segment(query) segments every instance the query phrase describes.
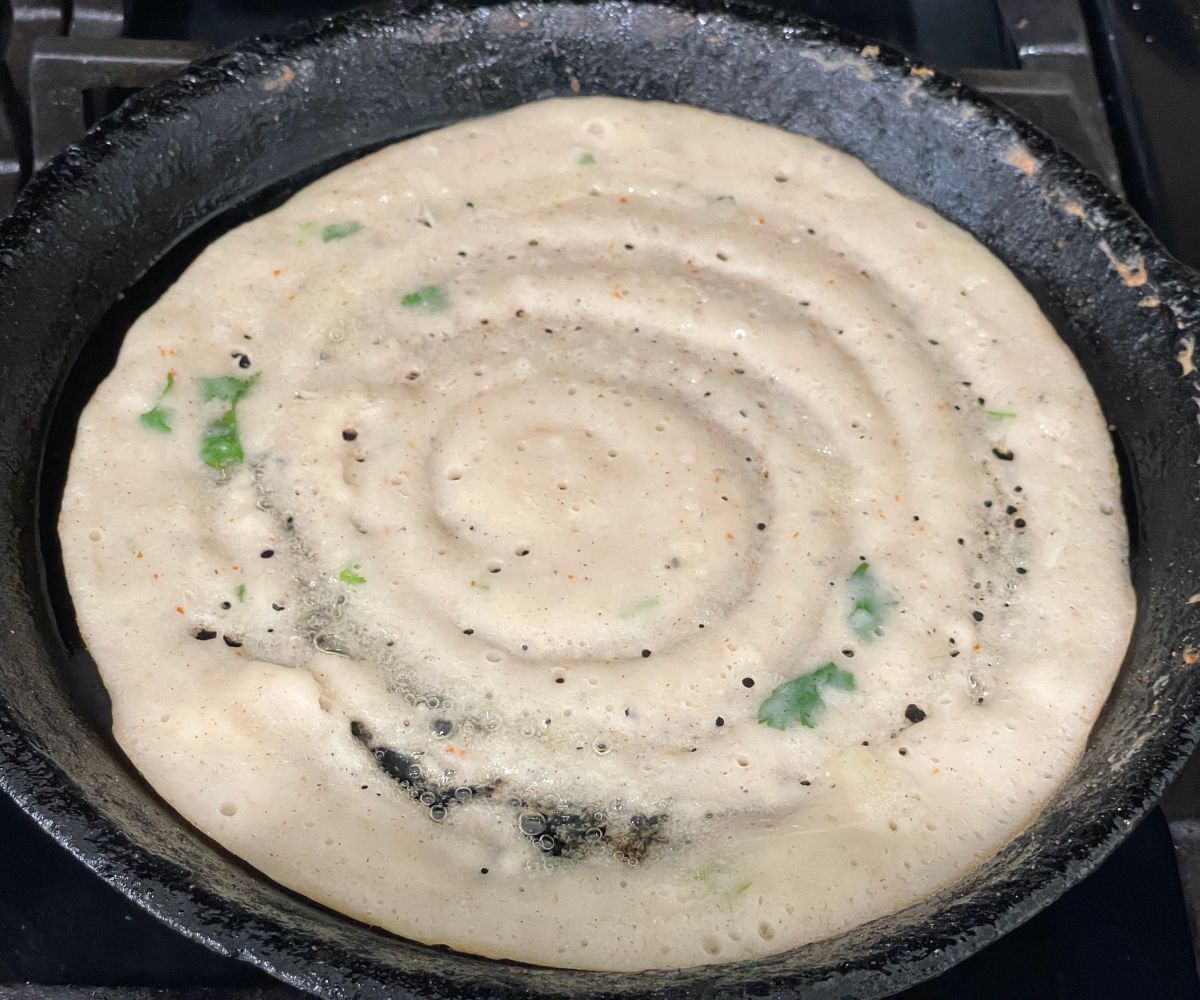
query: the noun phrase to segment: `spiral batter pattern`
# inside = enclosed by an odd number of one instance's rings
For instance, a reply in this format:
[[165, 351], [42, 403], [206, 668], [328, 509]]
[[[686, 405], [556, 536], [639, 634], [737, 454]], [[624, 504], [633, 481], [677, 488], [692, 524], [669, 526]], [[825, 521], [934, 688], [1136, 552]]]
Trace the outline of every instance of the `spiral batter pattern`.
[[153, 784], [194, 823], [274, 878], [340, 910], [425, 941], [542, 964], [630, 969], [724, 961], [783, 950], [901, 907], [985, 858], [1025, 823], [1071, 767], [1116, 672], [1132, 619], [1117, 475], [1102, 419], [1084, 376], [1018, 281], [968, 235], [889, 189], [857, 162], [805, 138], [687, 108], [590, 98], [541, 103], [395, 145], [336, 172], [211, 246], [136, 327], [81, 422], [59, 529], [81, 627], [113, 698], [115, 735]]

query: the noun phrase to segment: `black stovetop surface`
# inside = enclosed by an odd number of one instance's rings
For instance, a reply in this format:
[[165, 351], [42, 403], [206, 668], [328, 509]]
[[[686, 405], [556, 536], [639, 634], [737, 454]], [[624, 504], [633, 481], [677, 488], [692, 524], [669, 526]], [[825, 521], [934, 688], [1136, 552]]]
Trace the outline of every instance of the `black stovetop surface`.
[[[906, 50], [918, 58], [957, 73], [1041, 124], [1125, 193], [1173, 252], [1193, 265], [1200, 262], [1200, 184], [1195, 181], [1200, 146], [1200, 0], [773, 0], [776, 5], [809, 13]], [[1200, 898], [1200, 770], [1169, 801], [1171, 823], [1156, 809], [1098, 870], [1034, 919], [927, 985], [899, 994], [906, 1000], [1200, 1000], [1200, 987], [1172, 831], [1179, 849], [1186, 881]], [[197, 997], [266, 1000], [300, 996], [250, 966], [212, 953], [147, 916], [76, 862], [9, 801], [0, 794], [0, 997], [90, 998]], [[349, 9], [355, 0], [124, 0], [126, 35], [223, 44], [252, 33], [277, 29], [297, 18]], [[55, 3], [0, 0], [0, 55], [13, 8], [34, 15]], [[62, 0], [64, 12], [121, 8], [121, 0]], [[0, 100], [6, 82], [0, 64]]]

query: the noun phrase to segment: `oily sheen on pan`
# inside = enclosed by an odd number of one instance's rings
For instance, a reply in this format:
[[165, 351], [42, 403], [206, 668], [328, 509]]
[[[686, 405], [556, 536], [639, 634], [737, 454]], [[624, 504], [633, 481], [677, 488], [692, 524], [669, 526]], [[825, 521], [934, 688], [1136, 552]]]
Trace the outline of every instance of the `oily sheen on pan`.
[[349, 915], [430, 944], [545, 965], [626, 971], [729, 961], [787, 950], [903, 907], [986, 859], [1025, 825], [1072, 767], [1115, 676], [1134, 616], [1117, 469], [1098, 405], [1080, 368], [1016, 278], [971, 236], [890, 189], [858, 162], [806, 137], [686, 107], [592, 98], [537, 103], [399, 143], [338, 170], [212, 244], [128, 333], [117, 364], [81, 416], [59, 528], [78, 623], [113, 701], [114, 736], [151, 784], [188, 820], [273, 879]]

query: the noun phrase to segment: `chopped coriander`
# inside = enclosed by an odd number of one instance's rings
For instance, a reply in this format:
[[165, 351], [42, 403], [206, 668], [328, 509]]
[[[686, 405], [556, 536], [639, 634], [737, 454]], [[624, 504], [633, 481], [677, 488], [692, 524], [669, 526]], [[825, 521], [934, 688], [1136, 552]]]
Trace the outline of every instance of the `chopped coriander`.
[[246, 588], [245, 584], [240, 584], [236, 589], [235, 593], [239, 602], [244, 602], [245, 598]]
[[222, 471], [233, 465], [240, 464], [244, 459], [244, 453], [238, 429], [237, 414], [237, 403], [247, 394], [260, 377], [258, 373], [246, 379], [229, 376], [224, 376], [200, 379], [202, 399], [206, 401], [221, 400], [230, 403], [229, 407], [220, 417], [213, 420], [205, 427], [201, 441], [200, 454], [206, 465]]
[[236, 403], [247, 394], [259, 378], [258, 373], [245, 379], [232, 376], [223, 376], [200, 379], [203, 401], [209, 401], [217, 399], [232, 403]]
[[355, 564], [344, 569], [338, 575], [340, 580], [346, 584], [355, 586], [364, 584], [368, 581], [357, 571], [361, 568], [361, 564]]
[[295, 245], [300, 246], [304, 245], [307, 237], [316, 235], [320, 230], [320, 223], [314, 220], [308, 220], [300, 223], [298, 228], [300, 233], [300, 238], [295, 241]]
[[596, 160], [593, 154], [589, 152], [585, 152], [580, 155], [577, 162], [581, 165], [595, 165]]
[[883, 614], [894, 602], [880, 586], [871, 569], [869, 563], [861, 561], [848, 578], [850, 596], [855, 603], [849, 617], [849, 623], [861, 640], [871, 640], [882, 634]]
[[850, 616], [850, 623], [860, 638], [867, 639], [874, 637], [877, 618], [875, 607], [871, 601], [864, 599], [859, 599], [856, 603], [855, 607]]
[[350, 220], [326, 225], [322, 231], [322, 240], [327, 243], [336, 240], [344, 239], [357, 233], [363, 228], [361, 223], [355, 220]]
[[652, 596], [647, 596], [632, 600], [625, 604], [618, 613], [618, 617], [623, 619], [635, 617], [650, 611], [658, 607], [660, 602], [658, 597]]
[[825, 706], [821, 691], [825, 686], [848, 691], [857, 690], [853, 674], [839, 668], [831, 661], [808, 673], [779, 684], [759, 708], [758, 722], [783, 731], [797, 722], [807, 728], [815, 728], [817, 719]]
[[988, 418], [995, 420], [1011, 419], [1017, 417], [1017, 413], [1012, 411], [988, 410], [986, 414]]
[[231, 407], [219, 418], [210, 422], [205, 428], [201, 440], [200, 453], [205, 464], [215, 469], [223, 470], [232, 465], [239, 464], [244, 460], [244, 451], [239, 437], [235, 407]]
[[139, 415], [139, 421], [146, 427], [164, 433], [171, 433], [171, 411], [162, 406], [162, 400], [172, 391], [175, 381], [175, 375], [173, 371], [168, 371], [164, 386], [160, 391], [156, 405], [149, 410]]
[[139, 419], [143, 426], [168, 434], [171, 430], [171, 413], [160, 405], [156, 405], [150, 410], [140, 414]]
[[727, 904], [732, 903], [733, 899], [748, 890], [753, 883], [749, 880], [739, 880], [736, 872], [732, 871], [723, 864], [714, 860], [706, 863], [691, 873], [691, 879], [700, 884], [719, 898], [723, 898]]
[[401, 300], [403, 306], [409, 308], [417, 308], [432, 312], [441, 312], [449, 308], [450, 302], [449, 296], [445, 289], [438, 285], [426, 285], [417, 290], [404, 295]]

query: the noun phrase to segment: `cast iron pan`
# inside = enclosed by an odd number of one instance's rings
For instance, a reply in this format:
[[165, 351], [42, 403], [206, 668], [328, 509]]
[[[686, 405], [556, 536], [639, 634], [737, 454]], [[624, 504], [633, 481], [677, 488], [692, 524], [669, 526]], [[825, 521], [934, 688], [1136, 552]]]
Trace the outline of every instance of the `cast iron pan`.
[[[745, 7], [686, 8], [599, 2], [393, 9], [334, 18], [304, 32], [248, 42], [201, 62], [176, 79], [138, 95], [40, 173], [0, 232], [0, 542], [0, 786], [79, 859], [147, 910], [195, 939], [325, 997], [616, 996], [877, 996], [935, 974], [1029, 917], [1097, 865], [1152, 803], [1196, 741], [1200, 688], [1198, 653], [1200, 537], [1200, 430], [1188, 347], [1200, 326], [1200, 279], [1169, 258], [1130, 211], [1039, 134], [934, 73], [816, 24]], [[417, 132], [545, 96], [617, 94], [690, 103], [807, 133], [858, 156], [895, 187], [973, 232], [1027, 284], [1082, 362], [1108, 416], [1123, 463], [1139, 614], [1131, 650], [1083, 761], [1036, 822], [992, 860], [935, 897], [834, 939], [764, 960], [670, 973], [580, 973], [495, 962], [400, 940], [324, 910], [266, 881], [187, 826], [138, 778], [106, 732], [106, 699], [76, 631], [58, 560], [54, 524], [75, 417], [110, 364], [124, 329], [209, 240], [355, 154]]]

